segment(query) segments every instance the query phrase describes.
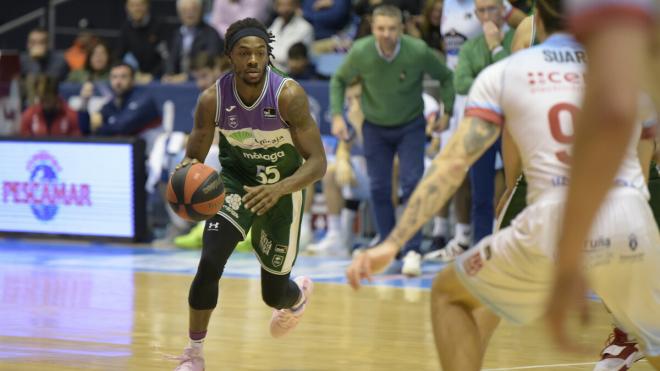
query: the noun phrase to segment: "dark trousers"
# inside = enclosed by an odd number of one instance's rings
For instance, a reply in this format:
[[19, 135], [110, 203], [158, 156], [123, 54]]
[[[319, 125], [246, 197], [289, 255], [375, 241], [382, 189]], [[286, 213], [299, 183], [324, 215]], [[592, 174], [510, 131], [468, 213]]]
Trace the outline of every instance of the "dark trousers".
[[501, 151], [501, 139], [498, 139], [473, 165], [469, 171], [471, 186], [471, 214], [473, 237], [473, 245], [475, 245], [483, 238], [491, 234], [493, 225], [494, 215], [494, 203], [496, 154]]
[[[370, 185], [371, 200], [378, 231], [382, 240], [387, 237], [395, 225], [395, 212], [392, 202], [392, 179], [393, 161], [395, 154], [398, 154], [399, 162], [399, 181], [402, 194], [401, 202], [406, 203], [424, 173], [425, 121], [422, 115], [413, 120], [401, 126], [395, 127], [385, 127], [376, 125], [365, 120], [363, 127], [364, 149]], [[419, 252], [422, 236], [420, 231], [409, 242], [403, 250], [404, 254], [411, 250]]]

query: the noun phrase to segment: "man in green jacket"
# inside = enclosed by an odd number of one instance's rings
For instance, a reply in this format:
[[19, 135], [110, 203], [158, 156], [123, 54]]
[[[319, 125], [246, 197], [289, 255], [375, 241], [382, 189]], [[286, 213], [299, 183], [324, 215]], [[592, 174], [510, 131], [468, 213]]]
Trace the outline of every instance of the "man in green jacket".
[[[342, 116], [345, 88], [352, 79], [359, 76], [362, 82], [362, 96], [361, 105], [365, 118], [363, 126], [364, 149], [370, 183], [370, 191], [378, 232], [382, 239], [389, 234], [395, 223], [395, 215], [391, 195], [392, 162], [396, 154], [399, 158], [401, 202], [405, 202], [423, 175], [424, 167], [425, 121], [423, 115], [422, 84], [425, 73], [440, 81], [445, 114], [441, 119], [446, 123], [454, 101], [453, 75], [440, 58], [424, 41], [402, 34], [403, 25], [401, 11], [394, 6], [382, 5], [374, 10], [372, 20], [372, 35], [357, 40], [330, 82], [330, 97], [333, 135], [345, 140], [348, 136], [346, 124]], [[406, 247], [403, 253], [406, 257], [402, 270], [404, 274], [415, 276], [421, 274], [419, 249], [422, 237], [419, 232]]]
[[[502, 0], [475, 0], [475, 12], [482, 25], [483, 35], [468, 41], [462, 46], [459, 55], [459, 61], [455, 71], [454, 83], [457, 94], [467, 95], [474, 80], [480, 72], [488, 66], [505, 58], [511, 54], [511, 46], [515, 30], [508, 27], [504, 18], [505, 12]], [[492, 233], [492, 229], [494, 217], [494, 187], [496, 157], [501, 147], [500, 139], [470, 168], [471, 199], [472, 207], [471, 214], [472, 218], [473, 244], [477, 243], [484, 237]]]

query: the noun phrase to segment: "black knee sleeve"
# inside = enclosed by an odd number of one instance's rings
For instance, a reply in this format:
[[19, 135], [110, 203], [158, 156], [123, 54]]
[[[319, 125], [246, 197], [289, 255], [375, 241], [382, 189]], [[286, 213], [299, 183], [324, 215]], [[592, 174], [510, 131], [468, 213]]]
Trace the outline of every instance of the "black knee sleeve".
[[204, 231], [203, 240], [203, 248], [197, 271], [190, 288], [188, 300], [191, 308], [198, 310], [203, 310], [214, 309], [217, 304], [219, 287], [218, 286], [219, 280], [223, 273], [226, 262], [233, 251], [237, 243], [243, 240], [242, 234], [228, 221], [222, 216], [217, 215], [207, 221]]
[[290, 274], [282, 275], [276, 275], [268, 272], [263, 269], [261, 271], [262, 297], [265, 304], [272, 308], [279, 309], [290, 308], [294, 306], [300, 297], [301, 292], [297, 284], [290, 279]]

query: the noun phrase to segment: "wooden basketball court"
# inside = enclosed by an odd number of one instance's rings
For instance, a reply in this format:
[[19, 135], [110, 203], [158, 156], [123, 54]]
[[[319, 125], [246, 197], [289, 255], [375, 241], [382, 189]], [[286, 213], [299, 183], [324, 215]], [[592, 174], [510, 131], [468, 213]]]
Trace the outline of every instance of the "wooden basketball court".
[[[32, 247], [9, 240], [0, 243], [0, 370], [173, 370], [177, 363], [168, 359], [166, 355], [178, 355], [187, 343], [187, 293], [196, 261], [195, 252], [150, 254], [147, 250], [98, 246], [94, 247], [61, 245]], [[212, 320], [205, 346], [206, 370], [319, 370], [439, 370], [430, 323], [428, 282], [432, 274], [419, 281], [427, 283], [405, 287], [388, 284], [366, 287], [358, 293], [353, 292], [345, 283], [330, 281], [321, 261], [313, 300], [298, 328], [285, 339], [270, 339], [268, 328], [271, 312], [261, 301], [259, 280], [230, 265], [228, 270], [238, 272], [222, 280], [220, 305]], [[598, 302], [592, 302], [593, 325], [579, 335], [582, 341], [592, 344], [594, 355], [569, 355], [556, 352], [548, 341], [542, 323], [527, 328], [504, 324], [497, 330], [486, 357], [485, 370], [591, 370], [610, 329], [607, 315]], [[633, 370], [652, 370], [645, 361], [636, 364]], [[184, 272], [174, 269], [183, 262], [188, 266]], [[253, 256], [241, 258], [252, 264]], [[399, 276], [393, 282], [402, 282]]]

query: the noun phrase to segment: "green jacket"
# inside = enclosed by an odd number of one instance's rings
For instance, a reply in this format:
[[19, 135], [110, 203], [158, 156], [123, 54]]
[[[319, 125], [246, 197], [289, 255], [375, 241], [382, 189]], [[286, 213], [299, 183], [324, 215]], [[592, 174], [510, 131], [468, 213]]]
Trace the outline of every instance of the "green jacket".
[[400, 50], [393, 60], [388, 62], [379, 55], [374, 36], [363, 37], [355, 42], [342, 64], [332, 77], [330, 84], [330, 102], [332, 115], [343, 113], [345, 87], [358, 75], [362, 81], [362, 94], [361, 107], [367, 121], [382, 126], [394, 127], [406, 124], [423, 113], [422, 85], [425, 73], [441, 82], [441, 94], [446, 113], [451, 113], [454, 99], [453, 75], [440, 58], [423, 40], [402, 34], [400, 41]]
[[474, 80], [480, 72], [488, 66], [501, 60], [507, 57], [511, 54], [511, 44], [516, 30], [511, 29], [505, 33], [502, 43], [502, 48], [494, 54], [489, 49], [483, 34], [464, 43], [459, 52], [459, 61], [454, 72], [454, 85], [456, 94], [463, 95], [467, 95], [472, 85]]

